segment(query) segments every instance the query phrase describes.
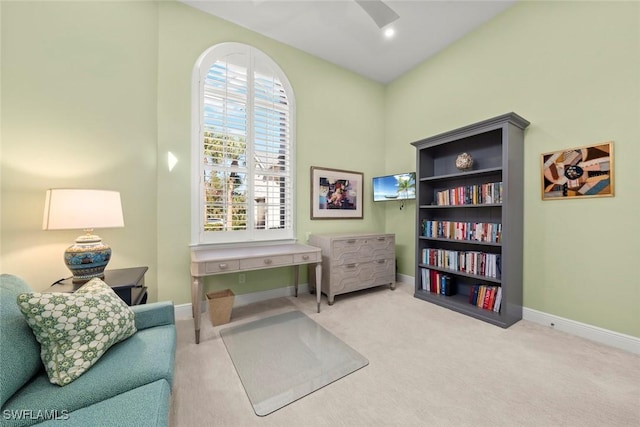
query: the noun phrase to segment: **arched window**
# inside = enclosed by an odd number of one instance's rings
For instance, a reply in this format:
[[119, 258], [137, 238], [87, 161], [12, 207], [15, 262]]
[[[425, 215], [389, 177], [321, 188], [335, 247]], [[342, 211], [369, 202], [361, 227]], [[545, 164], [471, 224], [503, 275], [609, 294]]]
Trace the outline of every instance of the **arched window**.
[[293, 90], [281, 68], [264, 53], [253, 47], [238, 43], [223, 43], [209, 48], [197, 60], [193, 72], [192, 143], [192, 244], [227, 243], [294, 239], [295, 211], [295, 152], [295, 110]]

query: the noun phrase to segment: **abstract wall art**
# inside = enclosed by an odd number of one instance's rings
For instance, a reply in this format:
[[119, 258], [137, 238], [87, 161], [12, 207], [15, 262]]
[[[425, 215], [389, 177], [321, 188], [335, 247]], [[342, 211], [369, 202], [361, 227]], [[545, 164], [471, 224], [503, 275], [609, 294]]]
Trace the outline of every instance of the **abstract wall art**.
[[580, 147], [542, 154], [541, 158], [542, 172], [542, 200], [548, 200], [573, 199], [577, 198], [614, 196], [613, 142], [606, 142], [601, 144]]

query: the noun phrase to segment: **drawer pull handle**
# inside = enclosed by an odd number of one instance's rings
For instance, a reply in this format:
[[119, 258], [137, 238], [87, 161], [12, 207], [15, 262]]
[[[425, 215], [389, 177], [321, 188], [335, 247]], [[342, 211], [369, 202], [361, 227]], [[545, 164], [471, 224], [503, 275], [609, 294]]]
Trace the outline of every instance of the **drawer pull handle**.
[[356, 267], [356, 264], [354, 263], [352, 264], [345, 265], [347, 266], [345, 267], [351, 269]]
[[348, 242], [346, 243], [350, 244], [354, 244], [356, 241], [355, 239], [351, 239], [346, 241]]
[[272, 260], [268, 258], [266, 259], [264, 259], [264, 264], [268, 265], [272, 264]]
[[383, 237], [378, 237], [377, 240], [380, 241], [384, 241], [387, 240]]
[[220, 263], [222, 264], [219, 264], [219, 268], [222, 270], [224, 270], [228, 268], [228, 264], [224, 263]]
[[378, 260], [377, 262], [378, 264], [382, 264], [385, 263], [385, 260]]
[[302, 258], [303, 260], [307, 260], [309, 259], [309, 255], [303, 255]]

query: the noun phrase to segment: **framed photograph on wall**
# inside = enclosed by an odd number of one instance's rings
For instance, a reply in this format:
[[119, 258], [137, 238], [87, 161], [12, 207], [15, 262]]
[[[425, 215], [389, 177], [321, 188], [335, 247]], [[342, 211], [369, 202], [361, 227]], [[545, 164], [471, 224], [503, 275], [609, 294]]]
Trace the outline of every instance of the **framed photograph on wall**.
[[541, 158], [542, 176], [542, 200], [548, 200], [574, 199], [578, 198], [614, 196], [613, 142], [606, 142], [600, 144], [580, 147], [542, 154]]
[[326, 168], [311, 166], [311, 219], [363, 219], [363, 173], [357, 172]]

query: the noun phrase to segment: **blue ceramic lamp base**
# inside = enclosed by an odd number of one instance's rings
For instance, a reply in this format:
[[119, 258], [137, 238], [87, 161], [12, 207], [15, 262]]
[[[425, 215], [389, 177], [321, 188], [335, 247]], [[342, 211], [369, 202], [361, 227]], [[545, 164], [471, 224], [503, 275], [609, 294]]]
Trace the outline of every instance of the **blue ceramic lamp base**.
[[88, 233], [88, 234], [81, 236], [76, 239], [75, 244], [66, 249], [64, 255], [65, 264], [73, 274], [73, 283], [84, 283], [95, 277], [104, 278], [104, 271], [111, 257], [112, 252], [110, 247], [102, 241], [99, 236]]

